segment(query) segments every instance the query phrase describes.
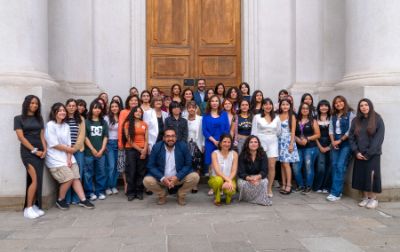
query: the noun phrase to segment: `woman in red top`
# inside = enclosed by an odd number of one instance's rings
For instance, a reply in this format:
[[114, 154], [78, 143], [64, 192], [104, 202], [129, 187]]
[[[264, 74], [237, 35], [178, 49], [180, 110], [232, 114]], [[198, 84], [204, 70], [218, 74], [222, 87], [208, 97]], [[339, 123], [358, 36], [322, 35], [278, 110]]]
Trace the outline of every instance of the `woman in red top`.
[[124, 132], [123, 137], [123, 141], [126, 157], [126, 165], [125, 174], [127, 182], [127, 190], [126, 194], [129, 202], [136, 198], [143, 200], [143, 190], [144, 192], [143, 180], [145, 173], [145, 169], [148, 146], [148, 125], [142, 120], [143, 116], [143, 110], [139, 107], [133, 107], [123, 124], [123, 128]]

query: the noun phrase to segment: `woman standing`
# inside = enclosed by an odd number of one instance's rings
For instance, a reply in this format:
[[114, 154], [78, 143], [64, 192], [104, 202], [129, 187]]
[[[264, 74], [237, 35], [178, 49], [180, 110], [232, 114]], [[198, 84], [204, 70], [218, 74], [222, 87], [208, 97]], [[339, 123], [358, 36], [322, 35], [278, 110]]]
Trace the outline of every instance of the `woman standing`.
[[239, 89], [235, 87], [231, 87], [227, 90], [225, 98], [230, 100], [234, 109], [235, 113], [237, 113], [239, 109], [239, 104], [242, 99]]
[[46, 124], [45, 137], [48, 144], [48, 150], [46, 156], [46, 165], [49, 169], [52, 176], [60, 185], [58, 194], [58, 198], [56, 202], [57, 207], [64, 211], [70, 208], [65, 199], [65, 197], [67, 192], [71, 187], [78, 196], [79, 201], [76, 203], [81, 206], [92, 210], [95, 206], [86, 199], [80, 179], [80, 175], [79, 168], [73, 155], [75, 148], [71, 147], [71, 139], [70, 126], [65, 121], [67, 114], [65, 106], [61, 103], [56, 103], [52, 106], [49, 118], [51, 120]]
[[107, 122], [108, 128], [108, 133], [109, 137], [108, 139], [106, 155], [107, 171], [106, 195], [116, 194], [118, 193], [117, 184], [119, 173], [117, 170], [118, 148], [118, 139], [119, 117], [120, 111], [123, 109], [119, 102], [115, 101], [111, 101], [109, 109], [109, 114], [104, 117], [105, 121]]
[[248, 83], [247, 82], [243, 82], [239, 85], [239, 89], [241, 94], [242, 99], [244, 99], [248, 101], [250, 104], [251, 98], [250, 91], [250, 87]]
[[286, 195], [292, 193], [292, 174], [291, 170], [290, 163], [294, 163], [299, 161], [299, 157], [296, 144], [294, 139], [295, 135], [296, 125], [296, 118], [293, 114], [292, 104], [286, 97], [280, 101], [279, 108], [279, 116], [281, 124], [281, 134], [279, 138], [279, 161], [281, 162], [282, 174], [282, 184], [281, 188], [280, 193]]
[[145, 112], [144, 111], [143, 120], [147, 124], [148, 128], [148, 144], [149, 148], [148, 152], [150, 153], [152, 148], [157, 142], [162, 141], [163, 137], [164, 127], [165, 121], [168, 116], [168, 113], [161, 110], [163, 101], [161, 96], [156, 96], [152, 98], [151, 105], [152, 109], [149, 110]]
[[186, 119], [182, 117], [181, 112], [181, 106], [178, 102], [174, 101], [172, 101], [169, 108], [170, 112], [170, 116], [165, 120], [164, 130], [168, 129], [169, 128], [174, 128], [176, 132], [177, 140], [178, 141], [182, 141], [187, 142], [188, 134], [188, 124]]
[[275, 172], [277, 158], [279, 157], [279, 149], [278, 138], [281, 133], [281, 122], [278, 116], [275, 115], [274, 106], [272, 101], [270, 98], [266, 98], [262, 107], [263, 113], [255, 115], [253, 120], [252, 127], [251, 135], [258, 136], [261, 143], [261, 145], [266, 152], [268, 160], [268, 189], [267, 193], [268, 197], [273, 198], [272, 186], [275, 178]]
[[222, 134], [219, 140], [218, 146], [218, 150], [215, 150], [212, 154], [212, 168], [210, 176], [208, 183], [213, 190], [215, 197], [214, 203], [217, 207], [221, 205], [221, 190], [224, 194], [226, 196], [225, 203], [230, 205], [232, 196], [236, 193], [236, 183], [235, 179], [237, 171], [238, 163], [238, 154], [232, 150], [232, 137], [228, 134]]
[[78, 99], [76, 100], [77, 106], [77, 108], [80, 115], [85, 119], [86, 119], [87, 115], [87, 103], [82, 99]]
[[42, 188], [44, 159], [46, 155], [47, 148], [44, 136], [44, 123], [41, 114], [41, 104], [39, 98], [33, 95], [26, 96], [22, 105], [22, 113], [14, 118], [14, 129], [18, 138], [21, 143], [20, 148], [20, 155], [27, 172], [26, 189], [26, 194], [24, 208], [24, 218], [34, 219], [45, 214], [41, 209], [42, 207]]
[[[123, 135], [123, 131], [122, 127], [118, 127], [118, 159], [122, 160], [117, 162], [120, 164], [118, 166], [118, 172], [122, 174], [122, 176], [124, 184], [124, 191], [126, 194], [127, 186], [127, 185], [125, 173], [125, 153], [123, 147], [123, 143], [122, 139]], [[131, 110], [131, 109], [140, 105], [139, 97], [136, 95], [132, 95], [128, 96], [125, 102], [125, 109], [120, 112], [118, 121], [122, 123], [123, 122], [124, 122]]]
[[330, 192], [330, 195], [326, 196], [328, 201], [337, 201], [341, 199], [342, 189], [343, 191], [344, 178], [347, 168], [351, 153], [351, 150], [348, 138], [350, 127], [350, 125], [354, 117], [352, 110], [349, 106], [346, 99], [342, 96], [339, 95], [334, 98], [332, 103], [333, 105], [332, 114], [329, 126], [329, 134], [333, 149], [331, 150], [332, 180], [332, 184]]
[[272, 204], [270, 199], [266, 193], [268, 186], [267, 173], [268, 163], [267, 156], [264, 150], [261, 145], [259, 140], [257, 136], [251, 135], [246, 140], [244, 144], [243, 151], [239, 154], [238, 183], [239, 191], [240, 193], [239, 200], [247, 201], [247, 202], [266, 206]]
[[281, 100], [288, 97], [289, 96], [289, 92], [285, 89], [283, 89], [279, 91], [278, 96], [278, 101], [275, 105], [274, 110], [276, 113], [279, 109], [279, 104]]
[[[90, 106], [88, 117], [85, 122], [86, 127], [85, 150], [85, 159], [84, 180], [86, 196], [90, 197], [90, 200], [94, 200], [98, 199], [103, 200], [107, 197], [105, 196], [106, 178], [106, 162], [105, 153], [108, 140], [108, 127], [103, 118], [102, 105], [98, 101], [94, 100]], [[93, 189], [93, 183], [95, 180], [95, 189]]]
[[172, 101], [171, 97], [169, 96], [164, 96], [163, 100], [163, 104], [162, 109], [163, 111], [168, 113], [169, 115], [169, 107]]
[[[67, 117], [65, 121], [70, 127], [71, 139], [71, 145], [74, 149], [73, 155], [77, 162], [79, 168], [79, 172], [82, 183], [84, 178], [83, 174], [85, 162], [84, 148], [85, 132], [85, 121], [83, 117], [79, 113], [77, 107], [77, 102], [73, 99], [68, 99], [66, 102]], [[66, 200], [67, 204], [73, 203], [77, 204], [79, 202], [79, 198], [77, 194], [70, 189], [66, 195]]]
[[[230, 126], [228, 117], [226, 112], [222, 111], [221, 102], [218, 96], [214, 94], [208, 101], [207, 107], [204, 115], [202, 121], [202, 129], [205, 140], [205, 157], [204, 163], [207, 170], [211, 162], [211, 153], [217, 149], [220, 137], [223, 134], [230, 134]], [[208, 176], [208, 170], [203, 172]]]
[[225, 99], [225, 87], [223, 83], [217, 83], [214, 90], [215, 95], [219, 95], [218, 96], [221, 102]]
[[370, 209], [376, 208], [378, 206], [378, 202], [376, 199], [376, 194], [381, 192], [380, 158], [382, 153], [382, 145], [384, 140], [385, 128], [384, 122], [379, 114], [375, 112], [372, 102], [368, 99], [364, 98], [358, 104], [356, 118], [352, 121], [349, 137], [349, 141], [353, 152], [356, 157], [354, 164], [352, 180], [352, 188], [362, 191], [363, 199], [359, 204], [360, 208], [365, 206]]
[[210, 88], [211, 89], [207, 89], [205, 95], [204, 102], [201, 103], [200, 107], [201, 115], [204, 115], [205, 113], [208, 101], [215, 93], [214, 94], [214, 89]]
[[150, 92], [151, 94], [151, 98], [158, 96], [162, 95], [161, 94], [160, 89], [157, 87], [152, 87]]
[[176, 83], [171, 86], [171, 101], [175, 101], [179, 103], [180, 104], [182, 102], [181, 95], [182, 90], [180, 85]]
[[139, 107], [134, 107], [131, 111], [123, 124], [124, 134], [123, 138], [127, 164], [125, 172], [127, 183], [127, 190], [126, 195], [129, 202], [135, 199], [143, 200], [143, 193], [144, 191], [143, 180], [145, 173], [145, 169], [148, 146], [148, 128], [146, 123], [142, 120], [143, 116], [143, 110]]
[[[202, 131], [202, 116], [197, 115], [197, 105], [195, 101], [191, 101], [187, 103], [188, 119], [187, 117], [188, 123], [188, 139], [189, 147], [192, 157], [192, 164], [193, 170], [200, 174], [203, 163], [204, 143], [204, 137]], [[197, 186], [191, 190], [194, 194], [198, 191]]]
[[[306, 103], [301, 103], [299, 109], [299, 113], [297, 117], [296, 129], [295, 134], [295, 138], [298, 150], [299, 157], [299, 161], [293, 164], [293, 170], [297, 184], [297, 188], [296, 191], [300, 191], [304, 194], [307, 194], [311, 192], [311, 188], [314, 180], [314, 166], [318, 151], [317, 146], [316, 140], [320, 138], [320, 132], [317, 121], [313, 119], [311, 111], [311, 106]], [[303, 178], [303, 170], [302, 172], [303, 162], [305, 169], [305, 178]]]
[[223, 110], [225, 111], [228, 117], [230, 130], [229, 132], [234, 140], [234, 145], [237, 146], [237, 144], [235, 140], [236, 136], [237, 121], [237, 117], [231, 101], [227, 99], [225, 99], [222, 103]]
[[235, 134], [237, 137], [236, 136], [237, 141], [238, 153], [241, 153], [243, 145], [248, 137], [251, 133], [252, 127], [252, 119], [253, 121], [252, 115], [250, 112], [250, 105], [248, 101], [246, 100], [242, 100], [239, 104], [239, 109], [237, 117], [237, 126]]
[[187, 119], [188, 116], [187, 105], [189, 102], [194, 100], [194, 95], [193, 91], [189, 88], [187, 88], [183, 91], [182, 96], [182, 104], [181, 102], [182, 108], [182, 117], [186, 119]]
[[143, 90], [140, 97], [141, 99], [141, 107], [143, 111], [146, 111], [151, 109], [150, 103], [151, 99], [151, 95], [149, 91], [148, 90], [144, 90], [144, 92]]
[[313, 186], [313, 190], [319, 193], [327, 193], [330, 188], [331, 173], [330, 156], [331, 144], [329, 136], [329, 125], [331, 110], [329, 101], [325, 100], [321, 100], [317, 106], [317, 114], [318, 112], [317, 120], [321, 135], [321, 137], [316, 141], [319, 150], [317, 160], [317, 167]]
[[[301, 98], [301, 103], [305, 103], [309, 105], [310, 107], [310, 112], [313, 118], [316, 119], [318, 115], [316, 108], [314, 106], [314, 101], [312, 95], [309, 93], [304, 93]], [[299, 113], [302, 111], [298, 111]]]
[[253, 92], [252, 98], [250, 104], [250, 109], [253, 115], [255, 115], [261, 113], [262, 108], [264, 99], [262, 91], [258, 90], [257, 90]]

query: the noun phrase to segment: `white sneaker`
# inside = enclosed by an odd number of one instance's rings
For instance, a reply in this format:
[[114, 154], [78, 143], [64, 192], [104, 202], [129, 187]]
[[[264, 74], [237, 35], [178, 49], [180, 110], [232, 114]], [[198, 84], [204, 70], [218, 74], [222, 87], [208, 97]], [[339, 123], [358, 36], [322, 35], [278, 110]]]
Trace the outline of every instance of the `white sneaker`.
[[28, 207], [30, 208], [25, 208], [24, 211], [24, 217], [30, 219], [34, 219], [39, 217], [39, 214], [34, 211], [33, 207]]
[[38, 217], [45, 215], [45, 212], [38, 207], [39, 206], [33, 205], [32, 207], [35, 212], [40, 216]]
[[118, 194], [119, 193], [118, 189], [114, 187], [113, 189], [112, 187], [112, 193], [114, 194]]
[[276, 180], [274, 180], [273, 185], [275, 188], [280, 188], [280, 185], [278, 181]]
[[337, 197], [331, 194], [326, 197], [327, 200], [332, 202], [337, 201], [341, 199], [341, 197]]
[[97, 197], [95, 194], [91, 194], [90, 196], [90, 200], [93, 201], [94, 201], [98, 198]]
[[326, 189], [323, 189], [322, 192], [324, 194], [328, 194], [330, 192]]
[[104, 194], [100, 193], [98, 197], [99, 200], [103, 200], [107, 198], [106, 197]]
[[370, 199], [367, 205], [366, 204], [366, 208], [371, 209], [375, 209], [378, 205], [378, 201], [375, 199]]
[[322, 193], [322, 190], [317, 190], [316, 193]]
[[365, 207], [368, 203], [369, 202], [369, 198], [363, 198], [361, 202], [360, 202], [357, 204], [361, 207]]
[[105, 192], [107, 196], [112, 195], [113, 194], [112, 190], [108, 189], [106, 189]]

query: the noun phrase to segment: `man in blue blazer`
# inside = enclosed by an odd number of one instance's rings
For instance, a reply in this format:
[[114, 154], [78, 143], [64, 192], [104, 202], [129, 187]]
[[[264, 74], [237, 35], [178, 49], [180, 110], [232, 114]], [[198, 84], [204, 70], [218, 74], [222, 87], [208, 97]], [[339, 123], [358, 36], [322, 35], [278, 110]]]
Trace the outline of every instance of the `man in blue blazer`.
[[201, 105], [204, 101], [206, 95], [205, 92], [206, 87], [206, 83], [205, 79], [198, 79], [197, 82], [197, 89], [194, 93], [194, 99], [198, 107], [202, 106]]
[[170, 189], [176, 186], [181, 185], [181, 186], [177, 193], [177, 201], [179, 205], [185, 205], [185, 196], [190, 191], [199, 183], [199, 176], [192, 168], [192, 158], [186, 143], [181, 141], [177, 141], [175, 129], [169, 128], [164, 131], [163, 140], [155, 144], [152, 148], [147, 166], [148, 172], [143, 181], [145, 187], [159, 196], [158, 204], [161, 205], [166, 203], [166, 189]]

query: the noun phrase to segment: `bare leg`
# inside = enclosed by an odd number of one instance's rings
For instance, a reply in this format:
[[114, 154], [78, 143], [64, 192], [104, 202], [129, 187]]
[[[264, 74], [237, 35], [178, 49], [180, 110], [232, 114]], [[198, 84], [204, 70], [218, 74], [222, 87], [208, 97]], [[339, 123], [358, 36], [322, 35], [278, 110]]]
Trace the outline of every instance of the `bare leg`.
[[27, 208], [32, 207], [33, 204], [35, 199], [36, 199], [37, 183], [37, 177], [36, 172], [32, 165], [28, 164], [28, 170], [27, 168], [28, 173], [31, 178], [32, 181], [28, 188], [27, 193]]
[[268, 188], [268, 195], [272, 195], [272, 187], [275, 177], [275, 170], [276, 158], [268, 158], [268, 183], [269, 181]]
[[281, 163], [281, 175], [282, 181], [281, 190], [280, 190], [281, 192], [285, 190], [286, 186], [286, 174], [285, 163]]
[[122, 176], [124, 185], [124, 191], [126, 194], [127, 190], [127, 184], [125, 172], [122, 172]]
[[84, 201], [86, 199], [82, 185], [80, 179], [74, 179], [72, 183], [72, 187], [75, 192], [78, 196], [81, 201]]
[[71, 180], [61, 184], [59, 190], [59, 199], [61, 200], [65, 199], [65, 197], [66, 193], [71, 186], [73, 180]]

